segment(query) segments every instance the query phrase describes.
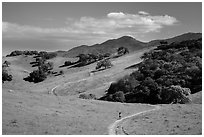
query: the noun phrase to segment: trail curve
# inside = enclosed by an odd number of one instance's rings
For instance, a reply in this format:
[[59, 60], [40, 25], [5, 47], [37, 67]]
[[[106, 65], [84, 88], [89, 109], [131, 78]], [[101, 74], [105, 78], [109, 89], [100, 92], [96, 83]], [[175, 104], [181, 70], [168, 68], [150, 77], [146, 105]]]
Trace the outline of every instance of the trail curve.
[[118, 126], [118, 125], [124, 121], [131, 118], [139, 115], [142, 114], [152, 111], [155, 111], [160, 109], [160, 106], [148, 105], [150, 106], [154, 106], [154, 108], [152, 109], [147, 110], [133, 114], [122, 118], [118, 120], [117, 120], [108, 127], [108, 134], [111, 135], [117, 135], [117, 128], [120, 127], [119, 131], [120, 130], [125, 134], [123, 135], [127, 135], [129, 134], [125, 132], [123, 127], [121, 126], [122, 127]]

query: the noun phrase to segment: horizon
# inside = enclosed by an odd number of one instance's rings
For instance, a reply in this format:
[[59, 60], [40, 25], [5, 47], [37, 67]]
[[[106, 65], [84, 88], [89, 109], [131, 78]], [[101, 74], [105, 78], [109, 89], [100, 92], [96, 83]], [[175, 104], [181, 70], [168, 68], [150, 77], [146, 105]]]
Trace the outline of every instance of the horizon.
[[[74, 48], [82, 46], [93, 46], [97, 44], [101, 44], [104, 43], [109, 40], [115, 40], [113, 39], [109, 39], [105, 41], [100, 43], [96, 43], [92, 45], [84, 45], [84, 44], [76, 46], [68, 50], [66, 51], [68, 51]], [[193, 34], [198, 34], [198, 33], [202, 34], [202, 32], [188, 32], [174, 36], [175, 37], [180, 36], [184, 34], [195, 33]], [[162, 40], [172, 38], [174, 37], [170, 37], [168, 38], [158, 39], [154, 39], [147, 42], [143, 42], [145, 43], [148, 43], [155, 40]], [[57, 49], [59, 50], [47, 51], [45, 52], [54, 52], [61, 51], [65, 51], [67, 50], [63, 50]], [[118, 38], [114, 38], [116, 39], [120, 39], [120, 38], [128, 36], [129, 37], [134, 38], [134, 37], [126, 35], [124, 36], [122, 36]], [[35, 50], [39, 52], [42, 51], [46, 51], [44, 50]], [[3, 55], [3, 57], [11, 53], [12, 52], [14, 51], [11, 51], [11, 52], [5, 55]], [[18, 50], [21, 51], [26, 51], [26, 49], [24, 50]], [[144, 41], [139, 41], [142, 42]], [[137, 40], [136, 38], [135, 40]]]
[[49, 3], [51, 2], [43, 3], [36, 2], [32, 3], [26, 2], [21, 3], [15, 2], [2, 2], [2, 55], [6, 55], [12, 51], [16, 50], [59, 51], [66, 51], [78, 46], [85, 45], [90, 46], [98, 43], [102, 43], [110, 39], [116, 39], [125, 36], [130, 36], [139, 41], [144, 42], [149, 42], [153, 40], [170, 38], [187, 33], [202, 33], [202, 2], [196, 2], [192, 3], [186, 2], [179, 3], [171, 2], [166, 2], [154, 3], [150, 2], [146, 3], [138, 2], [127, 2], [123, 3], [119, 2], [111, 3], [106, 2], [98, 3], [90, 2], [92, 3], [85, 3], [83, 2], [79, 3], [67, 2]]

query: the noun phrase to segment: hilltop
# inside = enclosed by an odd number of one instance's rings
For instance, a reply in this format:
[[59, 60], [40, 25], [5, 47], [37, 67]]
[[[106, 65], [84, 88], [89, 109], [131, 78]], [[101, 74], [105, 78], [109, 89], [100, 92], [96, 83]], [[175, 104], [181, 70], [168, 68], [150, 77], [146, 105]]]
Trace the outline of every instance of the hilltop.
[[67, 55], [71, 57], [75, 56], [79, 54], [85, 54], [90, 53], [94, 54], [109, 53], [114, 53], [117, 49], [118, 48], [122, 46], [128, 48], [130, 52], [131, 51], [135, 51], [143, 48], [147, 45], [145, 43], [138, 41], [131, 37], [127, 36], [124, 36], [117, 39], [114, 39], [108, 40], [100, 44], [95, 44], [91, 46], [80, 46], [72, 49], [67, 52]]

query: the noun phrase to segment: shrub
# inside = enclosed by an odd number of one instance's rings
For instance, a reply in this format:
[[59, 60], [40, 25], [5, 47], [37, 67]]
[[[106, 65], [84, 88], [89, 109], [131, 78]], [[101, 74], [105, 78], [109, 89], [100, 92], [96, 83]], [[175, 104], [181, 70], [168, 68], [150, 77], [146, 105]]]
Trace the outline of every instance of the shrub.
[[119, 47], [117, 51], [118, 55], [123, 55], [129, 53], [129, 50], [127, 48], [123, 47]]
[[62, 75], [64, 74], [64, 71], [62, 70], [60, 70], [59, 74]]
[[108, 59], [100, 61], [97, 63], [96, 69], [99, 69], [103, 67], [106, 69], [112, 67], [113, 66], [111, 62], [109, 61], [111, 60], [106, 60]]
[[64, 64], [64, 66], [68, 66], [72, 64], [71, 61], [65, 61]]
[[136, 80], [141, 81], [145, 79], [144, 75], [138, 71], [134, 71], [134, 72], [130, 74], [130, 76], [135, 78]]
[[110, 53], [106, 53], [102, 56], [106, 57], [110, 57], [112, 55]]
[[122, 103], [126, 101], [125, 96], [123, 92], [124, 91], [119, 91], [115, 93], [114, 93], [112, 97], [113, 101], [118, 102], [122, 102]]
[[3, 66], [5, 67], [9, 67], [9, 66], [11, 63], [7, 61], [4, 61]]
[[79, 98], [86, 99], [96, 99], [96, 96], [93, 94], [81, 94], [80, 93]]
[[158, 103], [159, 101], [160, 103], [160, 98], [159, 96], [160, 92], [160, 88], [159, 86], [152, 78], [148, 77], [143, 81], [141, 81], [140, 85], [136, 87], [136, 93], [139, 93], [137, 92], [145, 94], [147, 97], [148, 95], [148, 102], [154, 104]]
[[183, 88], [179, 86], [175, 86], [173, 85], [169, 87], [165, 87], [163, 88], [161, 93], [162, 103], [168, 104], [173, 103], [182, 103], [180, 104], [189, 103], [190, 101], [190, 100], [188, 96], [188, 94], [189, 96], [191, 92], [190, 89], [186, 88]]
[[7, 70], [7, 66], [8, 68], [10, 63], [7, 61], [5, 61], [2, 65], [2, 81], [4, 84], [4, 81], [11, 81], [13, 77], [11, 77], [13, 76], [9, 74]]
[[118, 102], [123, 102], [121, 103], [126, 102], [126, 98], [124, 92], [122, 91], [117, 91], [119, 92], [115, 92], [114, 94], [107, 94], [104, 96], [98, 99], [101, 100], [109, 101]]
[[13, 75], [9, 75], [7, 70], [3, 68], [2, 69], [2, 81], [4, 84], [4, 81], [11, 81], [13, 77], [11, 76]]
[[24, 80], [31, 82], [32, 82], [36, 83], [41, 82], [47, 78], [47, 75], [45, 74], [46, 73], [41, 70], [33, 70], [35, 71], [31, 72], [27, 78], [24, 78]]
[[132, 76], [128, 76], [128, 75], [124, 77], [116, 82], [112, 83], [111, 84], [107, 92], [107, 94], [113, 94], [119, 91], [123, 91], [124, 93], [133, 92], [133, 90], [134, 92], [136, 85], [137, 87], [139, 82]]
[[164, 75], [165, 75], [166, 71], [163, 69], [159, 69], [157, 70], [156, 70], [154, 74], [154, 78], [157, 79]]
[[130, 76], [128, 76], [128, 75], [124, 77], [118, 81], [117, 85], [119, 88], [120, 89], [125, 93], [129, 92], [133, 92], [136, 86], [138, 86], [138, 82], [134, 77]]
[[39, 70], [46, 73], [48, 71], [53, 69], [53, 63], [51, 62], [47, 62], [49, 63], [44, 63], [39, 66], [38, 67]]
[[129, 92], [131, 93], [127, 93], [125, 96], [127, 104], [128, 103], [149, 103], [148, 100], [148, 96], [142, 92], [136, 92], [138, 93]]
[[88, 58], [89, 57], [85, 54], [80, 54], [76, 57], [79, 57], [79, 62], [81, 62], [86, 63]]
[[140, 64], [138, 68], [139, 72], [143, 74], [145, 78], [146, 77], [152, 77], [153, 78], [154, 77], [154, 73], [157, 69], [158, 67], [159, 69], [160, 64], [154, 60], [150, 59], [146, 59], [148, 60], [145, 60]]
[[119, 92], [119, 85], [118, 87], [116, 82], [115, 82], [111, 83], [111, 84], [108, 90], [107, 89], [107, 94], [113, 94], [117, 92], [118, 90]]

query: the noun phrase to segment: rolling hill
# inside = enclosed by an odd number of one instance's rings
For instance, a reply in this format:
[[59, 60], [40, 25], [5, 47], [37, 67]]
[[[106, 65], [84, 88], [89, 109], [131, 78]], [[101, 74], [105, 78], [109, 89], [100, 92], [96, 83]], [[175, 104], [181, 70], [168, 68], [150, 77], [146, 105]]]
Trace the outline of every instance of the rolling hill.
[[74, 57], [78, 55], [79, 54], [86, 54], [90, 53], [95, 54], [108, 53], [112, 53], [116, 52], [117, 48], [122, 47], [122, 46], [127, 48], [131, 51], [134, 51], [145, 47], [146, 45], [145, 43], [138, 41], [135, 39], [131, 37], [127, 36], [124, 36], [117, 39], [114, 39], [108, 40], [100, 44], [96, 44], [91, 46], [84, 45], [77, 47], [74, 48], [70, 50], [66, 53], [69, 57]]

